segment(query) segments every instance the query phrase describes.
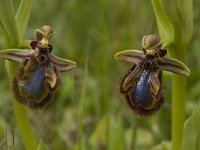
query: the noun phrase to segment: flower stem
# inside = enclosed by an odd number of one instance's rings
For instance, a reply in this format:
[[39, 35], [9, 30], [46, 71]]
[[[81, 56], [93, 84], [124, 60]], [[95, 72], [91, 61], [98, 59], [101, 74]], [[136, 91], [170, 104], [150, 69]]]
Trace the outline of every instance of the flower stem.
[[186, 82], [185, 77], [178, 75], [173, 75], [172, 96], [172, 145], [174, 150], [180, 150], [181, 148], [182, 139], [183, 133], [183, 129], [185, 117], [185, 88]]
[[[186, 77], [181, 75], [173, 74], [172, 81], [172, 127], [171, 131], [172, 135], [172, 148], [175, 150], [181, 150], [182, 140], [183, 135], [183, 131], [185, 116], [185, 109], [186, 83]], [[171, 52], [171, 56], [183, 62], [184, 62], [185, 56], [185, 51], [186, 47], [185, 45], [181, 45], [177, 43], [171, 46], [167, 49]], [[177, 50], [176, 52], [173, 50]]]
[[19, 130], [24, 144], [26, 149], [29, 150], [35, 150], [37, 149], [38, 143], [37, 139], [31, 127], [31, 125], [29, 121], [29, 118], [28, 118], [26, 109], [17, 102], [14, 99], [13, 101], [13, 106], [15, 113], [16, 118]]

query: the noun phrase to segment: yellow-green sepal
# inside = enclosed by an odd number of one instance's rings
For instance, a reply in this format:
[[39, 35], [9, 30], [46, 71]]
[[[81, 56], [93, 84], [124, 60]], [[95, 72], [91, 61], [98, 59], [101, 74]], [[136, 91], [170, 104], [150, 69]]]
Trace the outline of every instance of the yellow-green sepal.
[[162, 58], [158, 58], [157, 61], [158, 65], [160, 66], [162, 70], [169, 71], [174, 73], [183, 75], [188, 76], [190, 76], [190, 69], [182, 62], [176, 59], [171, 58], [167, 58], [163, 57]]
[[32, 57], [35, 55], [35, 51], [34, 50], [26, 49], [21, 50], [23, 49], [6, 49], [4, 50], [0, 50], [0, 58], [1, 58], [17, 62], [21, 63], [23, 62], [25, 58]]
[[50, 60], [50, 64], [51, 62], [53, 66], [54, 65], [58, 71], [65, 72], [63, 71], [68, 71], [76, 67], [76, 62], [66, 59], [61, 58], [54, 55], [50, 54], [49, 58]]
[[145, 58], [144, 52], [140, 50], [126, 50], [116, 53], [114, 57], [116, 60], [130, 63], [137, 65], [142, 62], [144, 61], [144, 56]]

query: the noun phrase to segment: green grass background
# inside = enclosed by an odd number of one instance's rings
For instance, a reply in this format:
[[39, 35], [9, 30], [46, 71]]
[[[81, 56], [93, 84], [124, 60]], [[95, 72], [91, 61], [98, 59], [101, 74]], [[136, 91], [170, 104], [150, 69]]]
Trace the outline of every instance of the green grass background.
[[[165, 97], [166, 103], [156, 114], [150, 117], [139, 119], [132, 113], [119, 93], [119, 84], [120, 80], [126, 72], [130, 65], [121, 63], [114, 60], [114, 54], [119, 51], [127, 49], [142, 49], [141, 44], [142, 37], [146, 34], [158, 34], [156, 21], [152, 6], [150, 1], [124, 0], [50, 0], [42, 0], [40, 1], [33, 1], [31, 15], [27, 30], [24, 39], [34, 39], [34, 30], [45, 24], [52, 26], [56, 34], [51, 41], [53, 48], [53, 53], [61, 57], [70, 59], [77, 62], [77, 68], [72, 71], [61, 74], [62, 80], [62, 86], [55, 94], [53, 103], [46, 108], [38, 111], [28, 110], [28, 112], [32, 126], [38, 138], [42, 140], [49, 149], [83, 149], [87, 150], [100, 149], [117, 150], [148, 149], [164, 141], [170, 141], [171, 131], [171, 74], [167, 73], [163, 73], [164, 79]], [[200, 24], [200, 0], [194, 0], [194, 31], [192, 39], [187, 50], [186, 63], [191, 68], [191, 76], [187, 78], [186, 109], [186, 117], [190, 116], [193, 110], [200, 100], [200, 32], [199, 28]], [[11, 93], [4, 65], [4, 61], [0, 61], [0, 128], [0, 149], [4, 149], [11, 145], [14, 138], [14, 146], [17, 150], [25, 149], [20, 136], [14, 114], [11, 99]], [[4, 49], [5, 47], [1, 28], [0, 31], [0, 49]], [[16, 10], [19, 4], [19, 0], [13, 1]]]

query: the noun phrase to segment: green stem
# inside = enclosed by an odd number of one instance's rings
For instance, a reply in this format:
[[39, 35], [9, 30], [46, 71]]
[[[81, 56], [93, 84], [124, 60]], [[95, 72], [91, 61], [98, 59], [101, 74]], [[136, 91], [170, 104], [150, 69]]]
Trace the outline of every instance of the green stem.
[[[173, 74], [172, 81], [172, 132], [171, 130], [172, 136], [172, 146], [173, 150], [181, 150], [182, 139], [183, 135], [183, 131], [185, 116], [185, 109], [186, 83], [186, 77], [181, 75]], [[171, 53], [172, 57], [184, 62], [185, 54], [185, 46], [177, 45], [177, 42], [176, 45], [173, 46], [168, 48]], [[177, 50], [175, 53], [174, 50]], [[182, 51], [179, 51], [180, 50]]]
[[85, 105], [85, 100], [86, 84], [86, 77], [85, 77], [82, 89], [81, 98], [79, 113], [79, 132], [78, 130], [79, 137], [78, 146], [78, 150], [82, 150], [83, 148], [84, 141], [83, 140], [84, 133], [83, 132], [84, 125], [83, 123], [84, 119]]
[[79, 132], [78, 130], [79, 137], [78, 146], [78, 150], [80, 150], [84, 149], [84, 137], [83, 139], [84, 134], [83, 130], [84, 126], [83, 121], [84, 123], [85, 108], [86, 92], [87, 82], [88, 66], [88, 49], [86, 52], [85, 66], [84, 75], [82, 90], [81, 93], [81, 99], [79, 109]]
[[132, 134], [132, 139], [131, 148], [132, 150], [136, 150], [137, 148], [137, 147], [136, 143], [137, 145], [136, 141], [137, 137], [138, 123], [138, 119], [136, 118], [134, 118], [132, 122], [132, 131], [133, 129]]
[[183, 135], [183, 129], [185, 117], [185, 88], [186, 82], [185, 77], [179, 75], [175, 75], [174, 73], [173, 77], [173, 81], [172, 90], [173, 91], [172, 96], [172, 144], [173, 150], [181, 150], [182, 139]]
[[21, 135], [22, 139], [26, 149], [29, 150], [35, 150], [37, 149], [38, 143], [37, 139], [31, 127], [31, 125], [29, 121], [29, 118], [28, 118], [26, 109], [17, 102], [14, 99], [13, 102], [13, 106], [16, 118], [18, 125], [19, 131]]

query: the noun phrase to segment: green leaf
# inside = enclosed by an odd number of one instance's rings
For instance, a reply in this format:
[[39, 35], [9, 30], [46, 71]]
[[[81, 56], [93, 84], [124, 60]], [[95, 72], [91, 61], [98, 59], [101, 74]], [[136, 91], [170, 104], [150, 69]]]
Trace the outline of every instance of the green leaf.
[[30, 46], [31, 40], [23, 40], [25, 41], [21, 41], [19, 48], [23, 49], [30, 48]]
[[10, 0], [0, 0], [0, 17], [3, 30], [4, 30], [6, 40], [5, 38], [5, 42], [6, 41], [8, 46], [11, 47], [18, 47], [19, 43], [19, 36], [16, 23], [15, 19], [14, 10], [12, 3], [12, 1]]
[[200, 141], [199, 143], [200, 135], [200, 118], [199, 120], [200, 116], [200, 106], [199, 104], [193, 112], [191, 116], [185, 121], [184, 132], [182, 146], [182, 150], [189, 150], [187, 149], [194, 150], [199, 150], [200, 148]]
[[[192, 0], [170, 1], [172, 0], [152, 0], [152, 3], [157, 20], [157, 21], [159, 32], [161, 36], [164, 41], [164, 47], [166, 47], [175, 41], [176, 42], [180, 43], [183, 45], [187, 45], [190, 40], [192, 35], [193, 25], [193, 13]], [[182, 49], [178, 50], [182, 52]]]
[[[184, 15], [183, 19], [184, 18], [182, 22], [183, 22], [182, 25], [183, 27], [184, 25], [184, 29], [183, 32], [185, 33], [184, 36], [182, 36], [184, 42], [186, 42], [186, 44], [189, 42], [192, 36], [193, 32], [193, 1], [191, 0], [183, 0], [182, 5], [178, 5], [182, 7], [179, 7], [179, 10], [182, 11], [183, 17]], [[185, 36], [186, 35], [188, 36]]]
[[150, 149], [153, 150], [172, 150], [171, 146], [171, 142], [169, 141], [162, 141], [161, 143]]
[[125, 149], [124, 140], [124, 128], [123, 123], [122, 114], [120, 114], [116, 116], [116, 119], [115, 116], [111, 115], [110, 118], [109, 122], [108, 143], [108, 150], [123, 150]]
[[173, 4], [171, 0], [165, 0], [160, 2], [164, 11], [166, 12], [166, 14], [172, 23], [173, 25], [174, 30], [174, 34], [176, 41], [179, 40], [186, 45], [187, 45], [190, 39], [191, 39], [193, 27], [193, 11], [192, 0], [189, 0], [173, 1]]
[[98, 145], [106, 145], [107, 141], [107, 137], [108, 125], [108, 115], [104, 115], [100, 120], [97, 125], [93, 133], [90, 138], [90, 143], [94, 149], [97, 149], [98, 147]]
[[170, 43], [174, 41], [174, 35], [173, 28], [172, 24], [169, 19], [161, 5], [161, 1], [159, 0], [151, 0], [155, 14], [157, 19], [155, 20], [157, 20], [158, 28], [160, 35], [163, 40], [164, 48], [166, 44], [166, 43]]
[[37, 150], [48, 150], [48, 147], [43, 140], [40, 140], [37, 146]]
[[32, 2], [32, 0], [21, 0], [20, 5], [17, 11], [16, 18], [17, 25], [19, 33], [20, 41], [21, 41], [25, 32], [27, 27], [28, 21], [30, 17]]

